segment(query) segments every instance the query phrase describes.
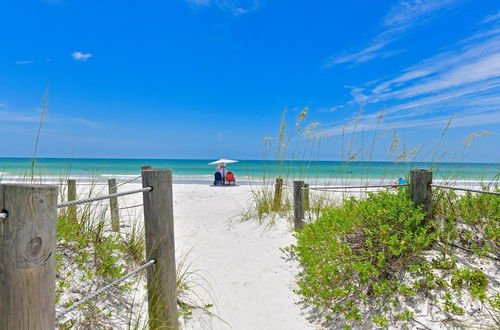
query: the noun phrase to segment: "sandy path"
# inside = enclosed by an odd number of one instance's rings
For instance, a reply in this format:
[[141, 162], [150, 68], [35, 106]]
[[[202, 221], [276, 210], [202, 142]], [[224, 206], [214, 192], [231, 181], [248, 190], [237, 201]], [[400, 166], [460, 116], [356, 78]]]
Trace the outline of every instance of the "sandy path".
[[174, 185], [174, 205], [176, 244], [178, 252], [191, 250], [190, 255], [194, 268], [200, 269], [211, 286], [211, 291], [214, 296], [218, 314], [228, 325], [216, 319], [198, 321], [193, 324], [193, 328], [234, 329], [307, 329], [312, 327], [301, 313], [298, 298], [292, 291], [295, 269], [295, 265], [283, 259], [284, 255], [279, 249], [293, 243], [293, 238], [284, 221], [270, 229], [253, 222], [240, 223], [241, 208], [249, 202], [251, 194], [249, 186], [226, 187], [214, 187], [199, 185]]
[[[190, 270], [195, 270], [209, 283], [209, 290], [215, 304], [213, 311], [226, 322], [197, 313], [185, 328], [192, 329], [310, 329], [314, 328], [306, 319], [301, 310], [298, 296], [293, 293], [294, 277], [297, 270], [295, 262], [283, 260], [285, 256], [279, 249], [293, 243], [294, 239], [285, 219], [270, 228], [253, 221], [240, 223], [240, 215], [243, 208], [251, 202], [251, 186], [217, 187], [200, 184], [174, 184], [174, 210], [176, 255], [178, 261], [189, 251], [188, 261], [192, 263]], [[125, 196], [120, 202], [122, 206], [142, 204], [142, 195]], [[142, 208], [133, 208], [123, 212], [135, 221], [142, 222]], [[125, 191], [139, 188], [139, 184], [126, 184], [118, 190]], [[197, 288], [196, 292], [204, 296], [203, 289]]]

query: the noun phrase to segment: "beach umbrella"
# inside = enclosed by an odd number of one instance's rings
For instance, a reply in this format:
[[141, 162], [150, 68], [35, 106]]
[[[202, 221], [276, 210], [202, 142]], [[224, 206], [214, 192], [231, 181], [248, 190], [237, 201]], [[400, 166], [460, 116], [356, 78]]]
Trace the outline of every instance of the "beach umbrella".
[[238, 162], [237, 160], [223, 159], [219, 159], [219, 160], [208, 163], [208, 165], [214, 165], [225, 164], [229, 164]]

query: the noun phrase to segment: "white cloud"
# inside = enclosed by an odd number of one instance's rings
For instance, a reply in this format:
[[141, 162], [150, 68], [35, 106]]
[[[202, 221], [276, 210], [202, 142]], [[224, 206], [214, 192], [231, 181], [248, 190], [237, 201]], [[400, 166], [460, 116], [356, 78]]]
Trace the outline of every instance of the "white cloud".
[[94, 56], [90, 53], [83, 53], [79, 51], [76, 51], [71, 54], [74, 60], [81, 61], [87, 61], [90, 57]]
[[400, 38], [411, 29], [426, 23], [435, 17], [446, 9], [449, 9], [456, 4], [459, 0], [408, 0], [406, 1], [401, 1], [382, 19], [382, 31], [372, 39], [368, 46], [361, 50], [341, 55], [334, 56], [327, 60], [322, 68], [327, 68], [344, 63], [360, 64], [375, 58], [379, 58], [388, 57], [402, 52], [404, 50], [390, 51], [382, 50]]
[[439, 10], [441, 10], [457, 3], [457, 0], [405, 0], [407, 1], [402, 1], [392, 9], [390, 13], [383, 19], [385, 26], [392, 27], [403, 27], [406, 29], [410, 28], [412, 24], [416, 23], [418, 21], [429, 19]]
[[234, 16], [238, 16], [252, 12], [259, 9], [261, 4], [261, 0], [185, 0], [196, 7], [205, 7], [214, 6]]
[[210, 0], [187, 0], [187, 2], [197, 6], [207, 6], [211, 5], [212, 1]]
[[0, 111], [0, 118], [1, 116], [3, 122], [22, 122], [26, 123], [31, 122], [38, 122], [40, 119], [39, 115], [22, 114], [6, 111]]
[[63, 0], [41, 0], [44, 2], [50, 4], [56, 4], [58, 5], [63, 4]]
[[102, 126], [97, 123], [87, 119], [81, 118], [69, 118], [72, 120], [85, 126], [87, 126], [93, 128], [99, 128]]
[[[372, 80], [359, 86], [350, 87], [352, 99], [339, 106], [354, 110], [363, 104], [366, 112], [363, 117], [360, 129], [368, 130], [375, 129], [379, 110], [384, 107], [384, 121], [386, 126], [402, 128], [417, 127], [444, 127], [452, 112], [457, 114], [453, 126], [464, 127], [496, 124], [500, 123], [500, 30], [495, 27], [489, 29], [481, 31], [481, 38], [477, 31], [473, 33], [474, 38], [469, 37], [410, 67], [393, 76]], [[341, 132], [342, 125], [336, 124], [328, 129], [329, 134]], [[349, 123], [354, 118], [345, 118], [343, 123]]]
[[500, 53], [496, 53], [479, 59], [474, 62], [461, 65], [437, 76], [422, 81], [414, 85], [395, 92], [393, 95], [404, 99], [421, 95], [426, 94], [439, 92], [443, 90], [483, 81], [494, 78], [500, 77]]
[[497, 35], [488, 39], [475, 40], [469, 39], [469, 44], [463, 45], [463, 41], [458, 43], [459, 46], [452, 50], [445, 51], [421, 62], [421, 63], [406, 69], [398, 77], [379, 83], [372, 91], [368, 98], [369, 102], [375, 102], [396, 98], [403, 99], [420, 96], [425, 94], [441, 92], [451, 88], [483, 82], [490, 79], [500, 78], [500, 30]]
[[[417, 118], [411, 119], [409, 115], [382, 121], [382, 125], [378, 123], [378, 116], [363, 117], [356, 125], [356, 130], [365, 132], [372, 131], [377, 129], [381, 131], [391, 129], [406, 129], [410, 128], [429, 129], [443, 129], [452, 117], [452, 113], [431, 118]], [[491, 111], [471, 114], [472, 113], [463, 112], [455, 114], [452, 121], [451, 126], [456, 128], [461, 127], [475, 127], [500, 124], [500, 109]], [[344, 134], [346, 129], [351, 123], [341, 125], [337, 125], [322, 129], [322, 133], [329, 135], [339, 135]]]
[[500, 11], [499, 11], [495, 14], [493, 14], [488, 16], [484, 19], [483, 19], [481, 23], [488, 23], [496, 21], [500, 19]]
[[36, 63], [33, 61], [16, 61], [15, 63], [19, 65], [23, 65]]
[[[25, 123], [40, 123], [40, 115], [41, 109], [37, 109], [31, 112], [14, 112], [10, 111], [0, 110], [0, 117], [2, 120], [2, 122]], [[93, 121], [84, 118], [68, 116], [60, 116], [52, 117], [45, 121], [54, 125], [61, 126], [66, 126], [70, 122], [85, 126], [92, 128], [99, 128], [102, 126], [97, 123]], [[0, 103], [0, 108], [5, 108], [6, 106]]]

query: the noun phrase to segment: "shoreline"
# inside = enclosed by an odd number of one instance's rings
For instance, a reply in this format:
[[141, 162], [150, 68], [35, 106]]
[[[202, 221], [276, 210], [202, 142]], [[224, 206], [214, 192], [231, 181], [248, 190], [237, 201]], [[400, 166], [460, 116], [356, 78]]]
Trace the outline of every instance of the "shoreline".
[[[76, 180], [78, 184], [93, 185], [107, 185], [108, 179], [116, 179], [117, 184], [132, 183], [141, 183], [141, 179], [140, 175], [106, 174], [98, 176], [72, 175], [64, 176], [47, 175], [43, 176], [36, 176], [33, 183], [65, 185], [67, 180]], [[300, 177], [302, 178], [284, 177], [284, 185], [293, 185], [293, 180], [300, 180], [310, 184], [310, 187], [328, 185], [342, 186], [357, 185], [384, 184], [392, 184], [397, 177], [390, 178], [386, 177], [360, 178], [338, 177]], [[452, 178], [446, 179], [438, 178], [434, 178], [432, 183], [445, 184], [451, 184], [463, 186], [500, 186], [500, 178], [493, 179], [461, 178]], [[209, 185], [213, 184], [213, 175], [192, 176], [184, 175], [173, 175], [173, 184], [186, 184]], [[236, 181], [237, 185], [245, 186], [260, 185], [275, 185], [275, 177], [261, 178], [238, 178], [237, 176]], [[9, 175], [3, 176], [0, 171], [0, 183], [25, 183], [32, 180], [27, 176], [11, 176]]]

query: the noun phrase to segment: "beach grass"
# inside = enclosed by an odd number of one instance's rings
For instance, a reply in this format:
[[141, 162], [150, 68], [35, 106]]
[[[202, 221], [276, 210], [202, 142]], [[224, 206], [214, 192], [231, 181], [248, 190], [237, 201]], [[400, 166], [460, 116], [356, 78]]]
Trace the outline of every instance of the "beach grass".
[[[498, 271], [500, 198], [496, 196], [464, 194], [434, 189], [433, 221], [426, 220], [421, 209], [411, 202], [406, 188], [393, 190], [371, 191], [367, 189], [330, 191], [309, 190], [309, 208], [306, 212], [306, 224], [303, 230], [295, 230], [296, 243], [284, 250], [289, 257], [299, 262], [301, 269], [298, 276], [296, 293], [301, 296], [310, 313], [310, 320], [326, 328], [391, 327], [427, 327], [433, 323], [452, 328], [468, 327], [478, 324], [487, 328], [499, 328], [500, 301], [498, 281], [494, 276]], [[408, 177], [409, 171], [420, 157], [432, 157], [428, 167], [439, 174], [441, 180], [448, 184], [456, 184], [460, 174], [442, 175], [439, 171], [439, 162], [454, 151], [453, 159], [462, 160], [476, 138], [493, 134], [485, 131], [474, 132], [465, 137], [454, 149], [442, 150], [447, 134], [453, 125], [453, 115], [445, 125], [435, 145], [422, 154], [423, 146], [407, 146], [396, 130], [392, 130], [386, 160], [395, 163], [397, 170], [379, 178], [379, 183], [385, 183], [395, 177]], [[307, 166], [296, 176], [290, 176], [292, 163], [300, 147], [305, 148], [299, 154], [308, 165], [314, 163], [315, 159], [307, 158], [317, 154], [322, 137], [318, 132], [312, 142], [309, 134], [301, 134], [301, 124], [308, 114], [305, 108], [295, 121], [296, 132], [286, 133], [286, 110], [282, 116], [277, 144], [273, 146], [274, 139], [266, 138], [266, 153], [275, 150], [273, 165], [279, 167], [268, 172], [277, 174], [287, 182], [295, 180], [317, 183], [307, 172]], [[321, 185], [351, 185], [353, 181], [350, 175], [352, 163], [359, 159], [368, 162], [368, 172], [376, 146], [389, 131], [378, 131], [383, 123], [383, 110], [379, 113], [376, 128], [366, 150], [363, 132], [357, 130], [362, 114], [361, 110], [349, 127], [345, 127], [338, 138], [342, 161], [339, 172], [333, 172]], [[273, 224], [277, 221], [291, 220], [292, 204], [291, 189], [283, 189], [284, 202], [277, 209], [273, 203], [276, 197], [273, 187], [274, 178], [263, 173], [263, 184], [253, 186], [253, 202], [243, 215], [244, 220], [256, 219], [260, 223]], [[499, 173], [487, 179], [478, 173], [478, 180], [470, 183], [477, 188], [499, 190]], [[422, 304], [432, 311], [429, 317], [422, 318], [414, 304]], [[356, 182], [362, 185], [375, 183], [369, 176]], [[357, 147], [356, 139], [361, 139], [361, 148]], [[481, 313], [473, 313], [478, 307]]]

